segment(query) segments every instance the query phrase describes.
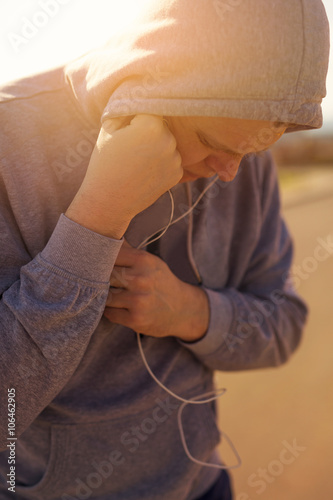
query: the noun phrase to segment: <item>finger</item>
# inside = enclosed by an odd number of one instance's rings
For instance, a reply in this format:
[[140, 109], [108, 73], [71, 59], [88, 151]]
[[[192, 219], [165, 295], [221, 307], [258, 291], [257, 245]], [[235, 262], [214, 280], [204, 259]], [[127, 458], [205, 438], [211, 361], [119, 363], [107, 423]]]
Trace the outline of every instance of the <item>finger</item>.
[[128, 268], [133, 266], [134, 262], [134, 257], [133, 250], [128, 247], [124, 246], [123, 245], [120, 249], [116, 259], [115, 264], [119, 267], [126, 267]]
[[114, 267], [111, 274], [110, 281], [110, 286], [115, 287], [124, 288], [128, 289], [131, 281], [134, 277], [131, 273], [131, 269], [129, 267], [115, 266]]
[[142, 252], [143, 251], [130, 246], [129, 244], [125, 245], [123, 244], [120, 249], [115, 262], [117, 266], [126, 267], [132, 267], [135, 263], [138, 252]]
[[122, 128], [124, 128], [129, 125], [134, 116], [133, 115], [131, 116], [116, 117], [108, 119], [107, 119], [103, 122], [102, 127], [110, 134]]
[[164, 125], [163, 121], [163, 117], [159, 115], [145, 114], [139, 114], [135, 116], [131, 122], [131, 124], [138, 128], [155, 127], [163, 127]]
[[124, 309], [119, 309], [106, 307], [104, 311], [104, 315], [107, 319], [113, 323], [120, 324], [124, 326], [130, 327], [130, 314], [128, 310]]
[[130, 293], [126, 290], [119, 288], [110, 288], [106, 302], [106, 307], [109, 307], [123, 309], [130, 309], [131, 305], [131, 297]]
[[132, 248], [136, 248], [134, 247], [133, 247], [125, 238], [122, 246], [123, 247]]

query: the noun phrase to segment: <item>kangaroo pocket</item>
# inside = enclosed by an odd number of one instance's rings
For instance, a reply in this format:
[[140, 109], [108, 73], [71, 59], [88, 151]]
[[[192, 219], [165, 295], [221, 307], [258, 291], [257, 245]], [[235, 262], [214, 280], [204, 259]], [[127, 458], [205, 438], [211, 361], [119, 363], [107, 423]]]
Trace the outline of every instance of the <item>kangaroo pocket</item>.
[[[52, 425], [51, 433], [49, 460], [44, 475], [35, 485], [17, 486], [17, 493], [25, 498], [48, 500], [70, 500], [96, 498], [103, 500], [136, 500], [141, 497], [147, 500], [186, 499], [200, 467], [192, 462], [186, 455], [181, 440], [177, 420], [178, 409], [181, 403], [170, 396], [163, 396], [155, 399], [152, 406], [143, 412], [120, 419], [90, 423], [70, 425]], [[182, 421], [186, 443], [191, 454], [199, 460], [206, 461], [218, 443], [220, 436], [215, 421], [215, 416], [212, 403], [202, 405], [189, 405], [183, 410]], [[194, 391], [197, 395], [204, 391]]]

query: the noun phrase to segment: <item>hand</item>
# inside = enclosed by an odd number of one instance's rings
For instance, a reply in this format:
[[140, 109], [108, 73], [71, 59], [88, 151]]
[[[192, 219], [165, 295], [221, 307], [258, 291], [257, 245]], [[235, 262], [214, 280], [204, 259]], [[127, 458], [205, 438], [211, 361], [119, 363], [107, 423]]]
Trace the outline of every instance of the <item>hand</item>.
[[176, 148], [176, 140], [160, 116], [148, 115], [137, 115], [125, 126], [128, 117], [108, 120], [103, 124], [86, 173], [83, 183], [66, 213], [69, 218], [92, 230], [110, 237], [122, 237], [132, 218], [152, 204], [163, 194], [180, 180], [183, 174], [180, 155]]
[[185, 341], [191, 342], [200, 339], [207, 332], [209, 321], [209, 303], [205, 292], [198, 287], [185, 283], [177, 278], [162, 259], [143, 250], [137, 250], [124, 241], [117, 258], [110, 280], [110, 290], [106, 304], [104, 315], [112, 322], [126, 326], [139, 333], [155, 337], [175, 336]]

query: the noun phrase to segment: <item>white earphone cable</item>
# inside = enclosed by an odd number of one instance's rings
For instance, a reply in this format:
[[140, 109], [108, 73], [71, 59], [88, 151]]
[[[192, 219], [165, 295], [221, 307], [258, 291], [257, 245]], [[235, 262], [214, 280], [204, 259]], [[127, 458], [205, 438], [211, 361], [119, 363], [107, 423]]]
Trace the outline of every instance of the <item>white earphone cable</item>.
[[[212, 464], [198, 460], [190, 454], [185, 438], [181, 417], [183, 410], [187, 404], [203, 404], [208, 403], [222, 396], [226, 391], [225, 387], [216, 390], [201, 394], [189, 400], [177, 395], [158, 380], [149, 366], [143, 351], [140, 334], [136, 331], [138, 345], [143, 362], [148, 372], [156, 383], [168, 393], [175, 398], [183, 402], [178, 411], [177, 419], [178, 421], [178, 426], [184, 450], [189, 459], [197, 464], [209, 467], [221, 469], [233, 469], [238, 467], [242, 464], [241, 459], [234, 445], [229, 437], [223, 432], [219, 430], [220, 434], [224, 436], [233, 452], [237, 460], [237, 464], [230, 466], [223, 466], [219, 464]], [[215, 395], [214, 396], [198, 400], [198, 398], [206, 397], [211, 395]]]
[[[199, 196], [195, 203], [182, 215], [173, 221], [171, 222], [173, 216], [174, 204], [172, 195], [170, 189], [168, 192], [171, 198], [172, 202], [172, 213], [168, 224], [154, 233], [148, 237], [143, 241], [140, 244], [137, 248], [139, 249], [146, 245], [150, 244], [153, 241], [155, 241], [164, 234], [169, 227], [188, 215], [196, 206], [208, 190], [219, 178], [217, 174], [216, 174], [211, 182], [206, 187]], [[164, 231], [163, 232], [159, 237], [154, 239], [154, 240], [149, 241], [149, 239], [159, 233], [160, 231]]]
[[[202, 466], [210, 467], [220, 469], [233, 469], [239, 467], [242, 462], [240, 457], [234, 445], [229, 437], [223, 432], [219, 430], [220, 434], [226, 439], [237, 460], [237, 464], [230, 466], [225, 466], [218, 464], [214, 464], [201, 461], [192, 456], [188, 448], [185, 438], [181, 416], [186, 405], [191, 404], [204, 404], [215, 400], [220, 397], [226, 392], [226, 388], [217, 389], [217, 390], [202, 394], [190, 399], [189, 400], [177, 395], [160, 382], [152, 371], [146, 359], [142, 346], [140, 335], [140, 333], [136, 332], [138, 345], [141, 357], [148, 372], [155, 382], [163, 389], [172, 396], [182, 402], [182, 404], [179, 408], [177, 418], [180, 435], [184, 450], [190, 460]], [[174, 213], [174, 200], [170, 190], [168, 191], [171, 201], [171, 212], [168, 224], [148, 237], [137, 246], [138, 249], [155, 241], [162, 237], [170, 226], [188, 215], [196, 206], [208, 190], [218, 179], [218, 175], [216, 175], [211, 183], [209, 183], [192, 206], [184, 214], [173, 221], [172, 220]], [[163, 232], [159, 235], [151, 240], [150, 239], [160, 232], [161, 230]], [[200, 398], [207, 398], [205, 399], [198, 399]]]

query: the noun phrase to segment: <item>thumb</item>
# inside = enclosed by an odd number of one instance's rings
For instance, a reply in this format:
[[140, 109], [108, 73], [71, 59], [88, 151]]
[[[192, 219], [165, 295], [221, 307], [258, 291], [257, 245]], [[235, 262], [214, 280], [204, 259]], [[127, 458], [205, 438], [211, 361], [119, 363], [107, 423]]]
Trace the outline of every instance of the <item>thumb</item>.
[[128, 116], [116, 117], [108, 119], [105, 120], [102, 124], [102, 128], [103, 128], [109, 133], [115, 132], [117, 130], [124, 128], [130, 124], [135, 115], [131, 115], [133, 116]]
[[122, 245], [122, 247], [133, 248], [134, 248], [133, 246], [128, 243], [126, 239], [124, 239], [124, 241]]

